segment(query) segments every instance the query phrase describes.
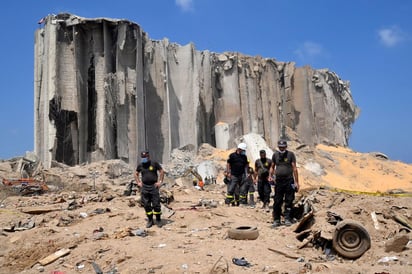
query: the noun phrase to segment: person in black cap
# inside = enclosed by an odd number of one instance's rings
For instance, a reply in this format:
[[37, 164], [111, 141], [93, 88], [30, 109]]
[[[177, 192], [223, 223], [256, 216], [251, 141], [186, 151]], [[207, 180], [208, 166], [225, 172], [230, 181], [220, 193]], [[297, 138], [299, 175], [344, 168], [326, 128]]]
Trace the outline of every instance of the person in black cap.
[[162, 227], [161, 216], [161, 212], [160, 195], [159, 188], [161, 187], [164, 177], [164, 171], [159, 163], [151, 160], [150, 156], [148, 151], [142, 151], [140, 157], [141, 155], [141, 163], [137, 166], [135, 174], [135, 179], [138, 185], [141, 189], [141, 197], [148, 220], [146, 227], [148, 228], [152, 227], [154, 223], [153, 219], [153, 215], [157, 216], [156, 217], [156, 223], [158, 227]]
[[270, 211], [269, 206], [270, 200], [271, 186], [269, 180], [269, 171], [272, 165], [272, 160], [266, 157], [266, 151], [264, 150], [260, 150], [259, 155], [260, 153], [260, 158], [255, 161], [255, 171], [257, 176], [258, 182], [257, 181], [259, 198], [263, 204], [262, 209], [266, 209], [268, 213]]
[[294, 153], [287, 150], [287, 143], [284, 139], [277, 142], [279, 151], [275, 151], [272, 157], [272, 165], [270, 171], [270, 176], [276, 175], [275, 184], [275, 193], [273, 209], [273, 216], [274, 222], [272, 227], [277, 227], [281, 225], [280, 219], [283, 202], [285, 203], [284, 220], [284, 224], [288, 226], [292, 225], [291, 211], [295, 197], [295, 192], [299, 191], [299, 185], [298, 172], [296, 164], [296, 158]]

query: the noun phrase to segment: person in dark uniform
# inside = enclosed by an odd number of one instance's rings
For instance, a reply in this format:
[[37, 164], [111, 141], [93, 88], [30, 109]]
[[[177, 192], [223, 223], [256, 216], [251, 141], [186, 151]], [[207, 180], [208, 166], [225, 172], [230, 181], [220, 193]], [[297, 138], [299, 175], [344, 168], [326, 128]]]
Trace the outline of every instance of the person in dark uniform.
[[259, 197], [263, 204], [262, 208], [268, 211], [269, 212], [270, 211], [269, 207], [271, 190], [271, 186], [269, 180], [269, 172], [272, 165], [272, 160], [266, 157], [266, 151], [264, 150], [260, 150], [259, 155], [260, 153], [260, 158], [255, 161], [255, 170], [258, 181], [257, 186], [258, 184], [258, 191]]
[[275, 192], [273, 210], [273, 214], [274, 222], [272, 227], [277, 227], [281, 225], [280, 220], [283, 202], [285, 203], [284, 220], [284, 224], [288, 226], [292, 225], [291, 211], [295, 197], [295, 192], [299, 191], [299, 185], [298, 172], [296, 164], [296, 158], [294, 153], [287, 150], [287, 143], [284, 139], [277, 142], [279, 151], [275, 151], [272, 157], [272, 166], [270, 170], [270, 175], [275, 174]]
[[246, 154], [247, 145], [244, 143], [240, 143], [237, 148], [235, 152], [231, 153], [227, 161], [226, 176], [228, 178], [229, 182], [225, 203], [229, 205], [234, 202], [234, 198], [236, 187], [239, 187], [239, 202], [243, 205], [247, 205], [247, 190], [248, 185], [244, 183], [246, 177], [247, 169], [249, 165], [248, 160]]
[[[233, 197], [232, 201], [229, 203], [233, 206], [239, 206], [239, 187], [237, 184], [236, 186]], [[223, 180], [226, 185], [227, 189], [227, 193], [228, 192], [230, 188], [230, 184], [231, 180], [230, 180], [226, 171], [224, 171], [224, 180]]]
[[153, 219], [153, 215], [157, 216], [156, 217], [156, 224], [158, 227], [162, 227], [161, 217], [161, 213], [160, 194], [159, 189], [163, 183], [164, 173], [163, 169], [159, 163], [150, 159], [149, 151], [142, 151], [141, 154], [141, 163], [137, 166], [135, 174], [135, 179], [138, 185], [141, 189], [141, 197], [148, 220], [146, 227], [148, 228], [152, 227], [154, 223]]
[[247, 176], [244, 183], [248, 186], [246, 186], [248, 198], [248, 204], [250, 208], [255, 208], [254, 193], [255, 192], [256, 176], [253, 168], [252, 167], [248, 167], [247, 172]]

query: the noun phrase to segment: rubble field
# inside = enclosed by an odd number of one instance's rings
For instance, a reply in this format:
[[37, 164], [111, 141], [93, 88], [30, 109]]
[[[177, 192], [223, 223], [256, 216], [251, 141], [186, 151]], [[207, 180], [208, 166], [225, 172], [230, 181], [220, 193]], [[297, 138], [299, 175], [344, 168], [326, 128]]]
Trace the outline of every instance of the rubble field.
[[[103, 161], [86, 165], [71, 167], [56, 163], [51, 169], [42, 171], [50, 188], [47, 192], [21, 196], [7, 186], [1, 186], [0, 207], [0, 273], [254, 273], [410, 273], [412, 262], [411, 224], [412, 220], [411, 204], [412, 166], [367, 154], [356, 153], [344, 148], [320, 146], [314, 149], [305, 148], [297, 151], [302, 190], [297, 193], [296, 204], [311, 205], [312, 213], [309, 225], [297, 232], [302, 224], [302, 218], [298, 218], [292, 226], [271, 227], [273, 213], [261, 208], [262, 204], [258, 201], [255, 208], [230, 206], [223, 204], [227, 186], [223, 183], [222, 172], [228, 152], [205, 147], [189, 155], [181, 151], [176, 152], [172, 162], [164, 166], [167, 173], [162, 192], [163, 202], [163, 226], [146, 229], [145, 213], [140, 204], [139, 195], [125, 195], [126, 186], [133, 180], [133, 171], [124, 163], [118, 160]], [[371, 247], [357, 259], [344, 258], [331, 247], [331, 240], [336, 226], [330, 223], [330, 219], [356, 221], [364, 227], [370, 237]], [[197, 165], [203, 161], [212, 161], [217, 169], [216, 183], [205, 185], [203, 189], [195, 186], [191, 177], [179, 177], [187, 167], [187, 158], [192, 159], [190, 165]], [[241, 240], [230, 238], [228, 232], [240, 227], [256, 228], [259, 236], [253, 240]], [[0, 176], [6, 178], [17, 177], [15, 160], [0, 162]], [[322, 172], [315, 172], [308, 163], [318, 163]], [[389, 185], [391, 177], [397, 184]], [[376, 178], [384, 178], [386, 185]], [[350, 180], [353, 187], [348, 187]]]

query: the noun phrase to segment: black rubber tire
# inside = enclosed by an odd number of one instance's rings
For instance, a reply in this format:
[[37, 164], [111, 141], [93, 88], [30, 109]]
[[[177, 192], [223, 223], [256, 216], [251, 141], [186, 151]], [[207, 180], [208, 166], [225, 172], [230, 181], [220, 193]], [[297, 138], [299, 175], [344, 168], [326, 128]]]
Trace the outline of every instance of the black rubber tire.
[[254, 240], [258, 238], [259, 234], [259, 232], [257, 228], [255, 227], [245, 226], [242, 226], [238, 227], [229, 229], [228, 233], [228, 237], [232, 239], [239, 240]]
[[332, 243], [333, 247], [337, 253], [343, 257], [350, 259], [356, 259], [363, 255], [371, 246], [371, 240], [369, 234], [365, 228], [361, 224], [356, 222], [352, 220], [345, 220], [338, 223], [335, 231], [333, 237]]

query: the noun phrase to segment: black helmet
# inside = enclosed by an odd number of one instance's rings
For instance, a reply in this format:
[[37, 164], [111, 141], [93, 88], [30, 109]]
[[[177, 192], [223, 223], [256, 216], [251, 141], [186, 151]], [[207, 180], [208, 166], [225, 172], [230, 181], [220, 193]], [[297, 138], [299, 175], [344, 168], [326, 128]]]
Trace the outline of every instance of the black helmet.
[[287, 147], [287, 142], [284, 140], [279, 140], [278, 143], [278, 147]]

